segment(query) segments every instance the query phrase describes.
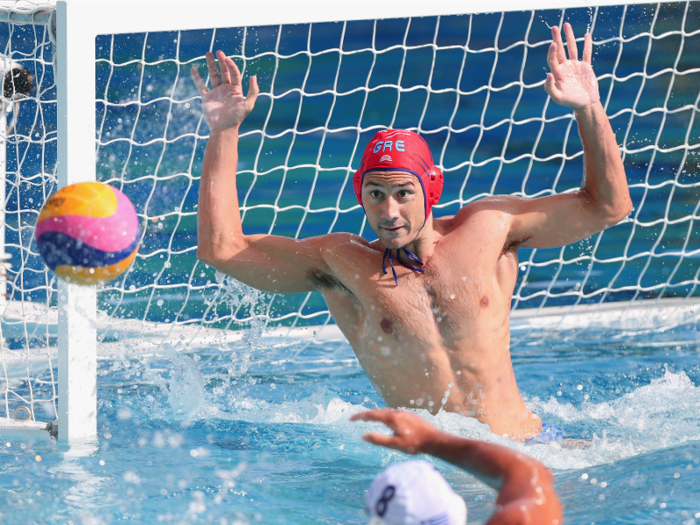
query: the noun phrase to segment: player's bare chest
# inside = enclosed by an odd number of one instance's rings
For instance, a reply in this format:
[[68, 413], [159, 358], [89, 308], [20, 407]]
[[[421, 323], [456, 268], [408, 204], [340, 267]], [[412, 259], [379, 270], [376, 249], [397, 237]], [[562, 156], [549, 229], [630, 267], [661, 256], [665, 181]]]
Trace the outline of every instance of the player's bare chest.
[[386, 274], [382, 269], [382, 257], [375, 251], [364, 254], [362, 264], [349, 264], [345, 261], [360, 260], [355, 257], [345, 257], [337, 265], [337, 271], [345, 275], [351, 293], [346, 296], [335, 294], [337, 301], [328, 294], [324, 294], [334, 316], [339, 324], [344, 324], [339, 316], [361, 331], [368, 326], [371, 332], [395, 336], [420, 337], [422, 333], [449, 339], [474, 330], [473, 326], [484, 312], [492, 312], [509, 300], [497, 296], [502, 288], [495, 283], [502, 245], [497, 239], [484, 240], [475, 228], [473, 239], [471, 235], [462, 236], [460, 243], [446, 237], [440, 241], [431, 257], [424, 262], [423, 273], [407, 268], [394, 258], [393, 265], [385, 259]]
[[402, 334], [406, 337], [417, 337], [439, 335], [443, 338], [449, 338], [466, 330], [492, 302], [492, 292], [488, 284], [489, 280], [476, 272], [467, 268], [460, 272], [455, 272], [455, 268], [441, 272], [437, 268], [428, 268], [423, 274], [415, 273], [406, 275], [392, 288], [380, 290], [369, 303], [367, 310], [368, 321], [386, 335], [395, 336]]

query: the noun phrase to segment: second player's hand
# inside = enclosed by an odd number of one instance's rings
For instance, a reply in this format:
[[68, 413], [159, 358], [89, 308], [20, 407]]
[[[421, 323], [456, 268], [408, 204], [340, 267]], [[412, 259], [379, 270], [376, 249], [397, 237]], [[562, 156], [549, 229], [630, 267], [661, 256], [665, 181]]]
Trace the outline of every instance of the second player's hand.
[[395, 449], [411, 454], [417, 454], [424, 451], [425, 444], [436, 435], [437, 429], [418, 416], [404, 411], [389, 409], [378, 409], [364, 412], [352, 416], [351, 420], [355, 421], [359, 420], [368, 421], [382, 422], [394, 431], [394, 436], [386, 436], [372, 433], [363, 435], [363, 439], [373, 444]]
[[591, 65], [592, 51], [592, 38], [589, 32], [585, 36], [583, 54], [580, 60], [573, 30], [570, 24], [566, 22], [564, 26], [569, 54], [568, 60], [560, 30], [557, 26], [552, 27], [553, 42], [550, 47], [547, 60], [552, 73], [548, 73], [544, 88], [556, 103], [576, 109], [582, 109], [600, 101], [598, 84], [597, 79]]
[[242, 80], [240, 72], [234, 61], [224, 55], [223, 51], [216, 51], [221, 73], [217, 67], [214, 55], [210, 52], [206, 54], [207, 63], [212, 89], [207, 88], [198, 71], [195, 67], [191, 67], [191, 74], [194, 82], [202, 98], [202, 108], [205, 120], [212, 132], [220, 130], [238, 127], [247, 115], [252, 111], [259, 92], [256, 75], [251, 77], [247, 96], [243, 97]]

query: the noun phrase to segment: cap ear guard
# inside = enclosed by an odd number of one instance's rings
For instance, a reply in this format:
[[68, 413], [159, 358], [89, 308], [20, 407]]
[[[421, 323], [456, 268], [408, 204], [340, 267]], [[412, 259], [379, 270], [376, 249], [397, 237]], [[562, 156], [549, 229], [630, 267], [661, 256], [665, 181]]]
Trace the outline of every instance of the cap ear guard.
[[429, 180], [428, 188], [426, 188], [428, 194], [426, 197], [429, 209], [439, 202], [443, 190], [444, 182], [444, 177], [442, 172], [434, 165], [428, 178]]
[[353, 179], [353, 188], [357, 199], [360, 205], [363, 206], [362, 197], [361, 193], [362, 189], [363, 176], [364, 164], [354, 173]]

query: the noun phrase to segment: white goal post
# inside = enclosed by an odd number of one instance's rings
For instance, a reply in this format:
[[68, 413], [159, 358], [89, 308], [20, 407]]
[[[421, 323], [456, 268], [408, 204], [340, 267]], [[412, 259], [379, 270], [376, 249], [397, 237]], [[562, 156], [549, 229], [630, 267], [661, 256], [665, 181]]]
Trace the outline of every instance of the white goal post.
[[[517, 11], [555, 10], [560, 11], [571, 8], [591, 8], [591, 23], [595, 23], [596, 6], [613, 6], [628, 3], [612, 0], [595, 1], [575, 0], [534, 0], [524, 3], [511, 0], [495, 0], [484, 4], [464, 2], [335, 1], [331, 2], [270, 2], [264, 1], [252, 2], [240, 1], [214, 2], [142, 1], [134, 2], [93, 0], [39, 1], [0, 1], [0, 24], [45, 26], [51, 40], [55, 37], [55, 44], [49, 44], [45, 37], [40, 46], [55, 45], [55, 63], [56, 121], [55, 134], [47, 134], [46, 143], [56, 140], [56, 181], [51, 182], [59, 187], [76, 182], [98, 180], [98, 164], [102, 150], [106, 150], [113, 145], [103, 134], [104, 120], [112, 103], [107, 95], [96, 95], [96, 77], [102, 74], [100, 68], [110, 61], [96, 55], [96, 41], [107, 35], [173, 32], [176, 43], [183, 31], [309, 24], [326, 22], [448, 16]], [[636, 283], [609, 286], [598, 294], [583, 290], [594, 271], [593, 264], [602, 261], [595, 256], [601, 237], [596, 237], [580, 256], [572, 257], [563, 249], [547, 261], [539, 260], [535, 252], [522, 261], [522, 276], [514, 297], [513, 328], [528, 330], [535, 328], [554, 328], [569, 324], [576, 327], [589, 325], [593, 317], [620, 320], [621, 312], [633, 319], [654, 317], [667, 320], [670, 314], [676, 323], [697, 319], [695, 293], [698, 282], [698, 272], [678, 282], [672, 281], [684, 261], [700, 257], [700, 251], [692, 242], [697, 236], [692, 224], [699, 218], [699, 204], [679, 218], [669, 215], [674, 191], [696, 191], [700, 185], [681, 178], [681, 167], [676, 172], [668, 174], [665, 181], [638, 180], [635, 185], [643, 195], [641, 202], [645, 202], [647, 192], [670, 187], [666, 209], [659, 218], [650, 222], [642, 218], [632, 218], [633, 227], [626, 244], [636, 242], [635, 231], [645, 228], [665, 228], [669, 225], [681, 225], [688, 228], [684, 245], [675, 250], [669, 271], [663, 274], [668, 280], [649, 287], [639, 279]], [[30, 437], [48, 437], [47, 428], [61, 439], [79, 439], [96, 435], [97, 397], [97, 361], [98, 331], [102, 325], [98, 313], [98, 291], [94, 288], [51, 282], [46, 285], [49, 290], [57, 288], [57, 307], [48, 299], [44, 301], [46, 309], [36, 309], [29, 298], [2, 302], [3, 331], [14, 322], [22, 324], [26, 333], [26, 319], [32, 316], [34, 326], [48, 325], [57, 326], [55, 334], [57, 349], [55, 357], [49, 352], [49, 368], [53, 370], [53, 358], [58, 360], [58, 378], [51, 376], [50, 385], [46, 387], [50, 392], [44, 402], [55, 405], [58, 424], [39, 423], [40, 417], [35, 416], [35, 401], [20, 402], [15, 399], [26, 399], [22, 395], [13, 393], [13, 379], [5, 372], [4, 382], [5, 410], [0, 409], [0, 435], [18, 435]], [[165, 317], [160, 323], [149, 323], [146, 319], [113, 323], [111, 317], [106, 324], [112, 327], [108, 335], [101, 335], [102, 339], [120, 336], [113, 334], [119, 330], [132, 331], [141, 337], [144, 332], [152, 331], [158, 341], [166, 339], [174, 328], [195, 326], [199, 329], [236, 327], [238, 310], [248, 308], [247, 320], [259, 318], [270, 318], [270, 313], [277, 305], [271, 298], [262, 312], [251, 306], [250, 292], [242, 292], [234, 286], [230, 293], [249, 293], [246, 299], [227, 300], [227, 304], [235, 313], [209, 323], [212, 316], [211, 300], [200, 322], [181, 316], [182, 310], [175, 313], [175, 322]], [[624, 135], [626, 143], [622, 145], [624, 153], [652, 154], [651, 165], [656, 154], [677, 154], [682, 157], [681, 166], [690, 165], [688, 156], [700, 154], [700, 137], [693, 135], [695, 127], [700, 126], [699, 106], [700, 94], [696, 92], [694, 102], [679, 109], [662, 108], [661, 112], [663, 120], [682, 111], [693, 113], [683, 143], [668, 147], [660, 142], [661, 131], [657, 133], [656, 142], [633, 146], [631, 133], [633, 116], [640, 119], [646, 115], [656, 115], [654, 110], [638, 110], [635, 102], [631, 109], [617, 110], [630, 115], [630, 123]], [[629, 255], [626, 247], [624, 256], [605, 259], [605, 263], [621, 262], [622, 268], [617, 272], [631, 272], [624, 264], [638, 264], [635, 271], [645, 272], [648, 267], [668, 254], [661, 252], [663, 233], [646, 251]], [[310, 300], [307, 296], [295, 311], [277, 316], [282, 321], [276, 326], [329, 325], [329, 317], [326, 312], [305, 313]], [[186, 213], [178, 207], [173, 214], [163, 213], [152, 215], [149, 207], [158, 194], [152, 190], [146, 202], [137, 204], [137, 212], [144, 221], [152, 221], [160, 226], [171, 218], [176, 221], [189, 220], [194, 213], [191, 209]], [[181, 251], [172, 247], [173, 239], [172, 235], [161, 249], [148, 254], [151, 261], [156, 257], [163, 258], [164, 269], [157, 270], [158, 278], [167, 273], [172, 261], [178, 257], [192, 257], [196, 246], [196, 240], [192, 240], [191, 246]], [[581, 160], [581, 151], [568, 152], [565, 140], [564, 151], [552, 155], [553, 160], [561, 160], [561, 165], [549, 188], [532, 191], [526, 190], [527, 177], [522, 183], [521, 195], [538, 196], [559, 191], [557, 184], [565, 162]], [[303, 214], [303, 219], [291, 234], [299, 237], [304, 219], [318, 210], [313, 210], [311, 194], [305, 197], [302, 204], [285, 208], [280, 202], [281, 188], [273, 205], [266, 206], [275, 213], [268, 230], [272, 231], [279, 213], [297, 209]], [[555, 267], [551, 280], [539, 290], [525, 289], [530, 273], [544, 267]], [[197, 155], [197, 140], [207, 137], [208, 131], [199, 116], [192, 116], [197, 122], [197, 128], [182, 134], [195, 137], [195, 144], [188, 166], [183, 170], [188, 172], [191, 186], [193, 160]], [[142, 70], [149, 64], [144, 43], [143, 54], [133, 61], [141, 78], [136, 95], [131, 96], [128, 103], [134, 103], [141, 112], [141, 101], [132, 97], [140, 97], [143, 90], [147, 90]], [[563, 280], [572, 265], [579, 265], [579, 287], [558, 295], [554, 285]], [[156, 295], [153, 288], [144, 287], [143, 293], [147, 296], [147, 309], [169, 299], [166, 293], [174, 283], [164, 280]], [[476, 158], [466, 155], [464, 163], [451, 171], [458, 174], [465, 180], [456, 186], [463, 188], [472, 171], [480, 165]], [[497, 185], [502, 168], [518, 160], [506, 159], [507, 137], [502, 152], [496, 155], [497, 172], [493, 176], [490, 193], [498, 192]], [[248, 202], [248, 198], [259, 175], [268, 175], [258, 171], [257, 162], [262, 150], [262, 144], [258, 149], [255, 168], [246, 168], [253, 180], [244, 203], [245, 213], [255, 208], [254, 197]], [[439, 210], [461, 205], [483, 195], [479, 194], [465, 199], [461, 190], [458, 195], [444, 195]], [[190, 290], [202, 294], [219, 285], [214, 281], [198, 288], [191, 283], [195, 274], [193, 269], [182, 281], [188, 286], [186, 293], [189, 300]], [[614, 307], [617, 314], [613, 315], [609, 303], [604, 304], [607, 296], [616, 293], [629, 295], [624, 308]], [[695, 69], [679, 71], [675, 69], [682, 56], [682, 45], [675, 62], [671, 61], [672, 74], [682, 77], [700, 73], [700, 63]], [[28, 421], [18, 421], [11, 416], [17, 403], [30, 406]], [[353, 129], [355, 136], [350, 140], [357, 141], [362, 133], [375, 131], [391, 123], [387, 122], [365, 128], [360, 122]], [[700, 28], [689, 31], [682, 29], [672, 33], [682, 40], [693, 38], [693, 42], [700, 42]], [[116, 288], [106, 291], [115, 295], [119, 308], [124, 302], [126, 281], [122, 280]], [[181, 83], [189, 82], [186, 66], [176, 76], [170, 95], [170, 101]], [[615, 71], [598, 75], [609, 80], [604, 94], [603, 99], [609, 103], [612, 83], [616, 78]], [[437, 97], [442, 91], [464, 94], [459, 85], [439, 90], [428, 85], [426, 90]], [[570, 115], [550, 117], [565, 124], [562, 132], [568, 134], [574, 121]], [[550, 308], [547, 299], [560, 296], [574, 298], [569, 303]], [[636, 42], [636, 36], [622, 35], [622, 28], [619, 35], [608, 36], [611, 42]], [[630, 78], [641, 78], [643, 83], [660, 75], [654, 72], [648, 73], [646, 69], [638, 74], [633, 72]], [[482, 136], [490, 129], [483, 119], [473, 125], [479, 132], [478, 140], [488, 140]], [[108, 182], [126, 180], [128, 169], [124, 164]], [[286, 125], [292, 128], [292, 135], [296, 136], [300, 120], [298, 112]], [[482, 89], [487, 95], [504, 91], [489, 84]], [[53, 330], [47, 328], [45, 346], [52, 346]], [[451, 119], [443, 124], [447, 133], [456, 132]], [[536, 158], [537, 141], [529, 157], [530, 169]], [[679, 289], [673, 299], [663, 299], [665, 292]], [[366, 84], [356, 89], [365, 93], [377, 89]], [[194, 58], [181, 61], [177, 56], [177, 66], [195, 63]], [[33, 59], [42, 60], [44, 70], [51, 69], [51, 64], [37, 55]], [[96, 117], [96, 103], [102, 105], [102, 120]], [[322, 172], [320, 159], [308, 168]], [[445, 150], [441, 154], [435, 151], [436, 163], [440, 166]], [[546, 107], [535, 120], [545, 122]], [[516, 120], [516, 104], [508, 117], [511, 121]], [[13, 351], [2, 348], [4, 362]], [[534, 84], [539, 90], [544, 80], [544, 62], [541, 80]], [[426, 116], [427, 101], [419, 118], [421, 123]], [[341, 198], [339, 193], [337, 200], [336, 221], [339, 214]], [[287, 174], [289, 154], [284, 159], [285, 168], [284, 181]], [[352, 168], [348, 164], [342, 177], [346, 179]], [[519, 305], [527, 303], [538, 308], [521, 309]], [[425, 45], [434, 55], [438, 45]], [[29, 353], [29, 336], [25, 335], [23, 341]], [[310, 57], [320, 56], [309, 49], [304, 54]], [[22, 219], [19, 218], [19, 238], [22, 239]], [[659, 309], [660, 300], [667, 307], [662, 314]], [[656, 35], [647, 35], [649, 41], [659, 40]], [[649, 2], [650, 9], [659, 9], [658, 4]], [[179, 140], [164, 137], [164, 144]], [[128, 141], [135, 142], [133, 129]], [[51, 173], [41, 180], [52, 181]], [[668, 100], [672, 93], [670, 88], [664, 99]], [[21, 286], [15, 282], [13, 290], [18, 291]], [[496, 56], [503, 51], [497, 49], [492, 52]], [[396, 80], [396, 90], [403, 92]], [[110, 57], [119, 51], [112, 48]], [[638, 92], [638, 99], [643, 93], [642, 86]], [[420, 125], [417, 121], [414, 128], [420, 131]], [[689, 2], [674, 2], [687, 6]], [[525, 85], [521, 73], [520, 85]], [[353, 206], [352, 210], [358, 211], [360, 206]], [[265, 137], [278, 136], [271, 132]], [[265, 125], [271, 120], [268, 113]], [[171, 109], [167, 119], [173, 118]], [[129, 149], [128, 154], [130, 159], [133, 152]], [[5, 217], [4, 206], [0, 214]], [[18, 265], [11, 261], [14, 270]], [[119, 314], [109, 314], [118, 319]], [[646, 2], [634, 2], [640, 6]], [[433, 62], [430, 77], [432, 83]], [[347, 191], [344, 185], [339, 191]], [[24, 54], [26, 60], [33, 58]], [[650, 49], [646, 50], [647, 61]], [[700, 17], [695, 10], [693, 16]], [[29, 246], [21, 248], [31, 251]], [[0, 335], [0, 346], [4, 344]], [[17, 167], [18, 180], [20, 171]], [[315, 177], [312, 190], [316, 184]]]

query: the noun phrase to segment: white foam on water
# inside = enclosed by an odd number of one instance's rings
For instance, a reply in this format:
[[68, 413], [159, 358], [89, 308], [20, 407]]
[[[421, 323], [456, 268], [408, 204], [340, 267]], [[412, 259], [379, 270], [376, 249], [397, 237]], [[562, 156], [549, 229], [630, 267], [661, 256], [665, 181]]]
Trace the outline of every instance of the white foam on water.
[[[589, 445], [576, 447], [563, 446], [558, 442], [528, 446], [491, 433], [489, 427], [471, 418], [465, 418], [457, 414], [441, 412], [434, 416], [423, 410], [412, 410], [438, 428], [465, 438], [483, 440], [516, 449], [536, 458], [551, 468], [564, 470], [585, 468], [611, 462], [678, 445], [688, 441], [700, 440], [700, 387], [695, 386], [684, 372], [674, 373], [666, 371], [663, 377], [609, 402], [597, 403], [588, 402], [579, 407], [554, 399], [530, 403], [530, 408], [545, 419], [554, 416], [558, 421], [584, 423], [594, 433]], [[250, 398], [240, 399], [225, 417], [260, 423], [294, 423], [330, 426], [346, 440], [356, 438], [365, 432], [390, 433], [383, 425], [367, 423], [353, 423], [348, 420], [351, 415], [373, 407], [350, 403], [318, 391], [314, 396], [303, 400], [278, 404]]]
[[290, 401], [279, 403], [271, 403], [259, 399], [245, 398], [235, 401], [231, 407], [231, 412], [227, 418], [256, 423], [291, 423], [333, 426], [337, 428], [347, 422], [352, 415], [367, 410], [366, 406], [353, 404], [336, 397], [329, 398], [325, 390], [315, 392], [311, 397], [297, 401]]
[[[600, 403], [585, 402], [577, 406], [552, 397], [547, 400], [534, 399], [527, 403], [529, 408], [545, 420], [567, 431], [567, 425], [588, 428], [587, 436], [594, 435], [588, 445], [576, 447], [564, 446], [559, 442], [528, 446], [491, 433], [488, 426], [456, 414], [441, 412], [434, 416], [423, 410], [411, 410], [441, 429], [466, 438], [484, 440], [513, 448], [536, 458], [552, 469], [580, 469], [611, 462], [678, 445], [688, 441], [700, 440], [700, 390], [684, 372], [674, 373], [666, 370], [663, 376], [613, 400]], [[148, 368], [143, 378], [153, 381], [166, 395], [174, 419], [190, 421], [209, 419], [232, 420], [263, 424], [297, 424], [322, 426], [338, 436], [338, 444], [361, 445], [360, 436], [366, 432], [389, 433], [386, 428], [378, 424], [349, 422], [350, 415], [375, 407], [367, 398], [364, 403], [354, 404], [343, 400], [331, 391], [321, 388], [307, 398], [280, 402], [269, 401], [252, 396], [244, 389], [233, 392], [225, 389], [223, 395], [213, 392], [199, 368], [198, 355], [190, 356], [164, 344], [158, 354], [169, 361], [167, 381], [160, 370]], [[255, 342], [236, 352], [236, 358], [244, 362], [242, 369], [236, 365], [228, 370], [236, 376], [248, 369], [248, 356], [258, 350], [259, 343]]]
[[678, 445], [688, 441], [700, 440], [700, 390], [684, 372], [674, 373], [666, 370], [663, 376], [620, 397], [611, 401], [600, 403], [585, 402], [579, 407], [559, 402], [555, 397], [545, 401], [536, 401], [529, 403], [529, 408], [545, 419], [552, 417], [564, 423], [583, 423], [595, 433], [590, 446], [577, 449], [564, 449], [557, 443], [527, 447], [526, 451], [550, 467], [562, 469], [581, 468], [618, 460]]

